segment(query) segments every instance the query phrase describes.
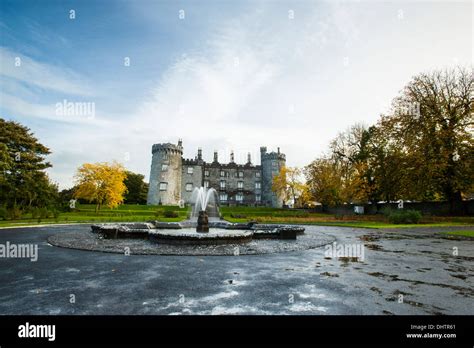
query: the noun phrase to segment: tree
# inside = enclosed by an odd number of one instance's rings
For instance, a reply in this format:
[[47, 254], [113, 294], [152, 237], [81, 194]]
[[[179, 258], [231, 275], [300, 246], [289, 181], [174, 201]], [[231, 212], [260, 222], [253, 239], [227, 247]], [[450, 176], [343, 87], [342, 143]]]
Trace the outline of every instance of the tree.
[[376, 126], [355, 125], [338, 135], [330, 144], [330, 155], [316, 160], [306, 167], [306, 174], [311, 193], [317, 201], [327, 204], [387, 201], [399, 200], [438, 200], [445, 199], [450, 202], [451, 213], [459, 212], [460, 201], [474, 192], [474, 70], [458, 68], [421, 74], [414, 77], [393, 101], [391, 115], [382, 115]]
[[297, 197], [301, 195], [305, 188], [305, 184], [301, 181], [302, 174], [302, 170], [296, 167], [289, 167], [283, 166], [280, 171], [273, 179], [272, 185], [272, 189], [276, 194], [282, 196], [285, 202], [291, 200], [296, 204]]
[[13, 164], [13, 160], [11, 158], [9, 154], [7, 145], [4, 143], [0, 143], [0, 187], [6, 187], [8, 183], [7, 178], [7, 171], [8, 171], [12, 168]]
[[299, 196], [296, 197], [295, 206], [296, 207], [305, 208], [312, 207], [314, 202], [311, 193], [307, 184], [304, 184], [303, 190], [300, 192]]
[[140, 174], [132, 173], [134, 172], [126, 171], [126, 177], [124, 183], [127, 189], [127, 193], [126, 193], [124, 198], [124, 202], [128, 204], [146, 204], [148, 188], [148, 184], [144, 180], [144, 175]]
[[[344, 179], [346, 187], [344, 197], [346, 202], [359, 202], [363, 203], [370, 202], [375, 203], [381, 200], [391, 201], [397, 197], [401, 197], [406, 191], [402, 184], [404, 180], [402, 169], [406, 163], [404, 156], [380, 127], [374, 126], [367, 127], [356, 125], [350, 128], [346, 133], [338, 136], [331, 144], [331, 149], [336, 161], [341, 161], [344, 165], [344, 170], [345, 174]], [[341, 138], [351, 140], [345, 142], [341, 141]]]
[[330, 149], [332, 153], [331, 158], [340, 169], [342, 177], [342, 184], [341, 197], [344, 202], [358, 202], [362, 203], [369, 202], [376, 202], [379, 198], [380, 194], [375, 175], [376, 164], [374, 158], [376, 147], [374, 140], [374, 127], [367, 127], [362, 124], [355, 124], [349, 128], [344, 132], [339, 133], [337, 137], [330, 143]]
[[388, 138], [381, 128], [376, 126], [371, 126], [368, 130], [369, 136], [366, 149], [367, 159], [370, 169], [368, 175], [371, 175], [372, 190], [367, 190], [373, 192], [372, 197], [378, 200], [384, 200], [388, 202], [404, 198], [408, 193], [409, 189], [406, 184], [406, 178], [403, 169], [407, 164], [406, 157], [394, 143], [390, 138]]
[[106, 205], [113, 209], [123, 202], [123, 197], [126, 191], [126, 187], [124, 181], [126, 174], [124, 167], [116, 162], [110, 163], [100, 163], [92, 164], [86, 163], [79, 167], [75, 176], [77, 188], [74, 194], [74, 198], [81, 198], [89, 200], [89, 202], [95, 202], [96, 206], [96, 212], [99, 211], [102, 205]]
[[403, 169], [403, 176], [407, 181], [410, 197], [421, 200], [432, 199], [438, 197], [447, 199], [450, 203], [452, 213], [458, 206], [464, 194], [472, 192], [474, 179], [474, 73], [473, 69], [456, 68], [458, 69], [437, 70], [430, 73], [422, 73], [412, 79], [392, 103], [392, 115], [382, 117], [379, 126], [406, 158], [406, 165]]
[[30, 208], [34, 206], [41, 207], [45, 207], [57, 204], [57, 189], [56, 185], [51, 183], [43, 169], [51, 167], [50, 163], [45, 161], [45, 156], [50, 155], [50, 150], [39, 142], [34, 136], [30, 129], [14, 121], [6, 121], [0, 117], [0, 202], [9, 208], [16, 207]]
[[324, 157], [315, 160], [306, 167], [305, 168], [305, 174], [309, 191], [314, 200], [324, 205], [334, 205], [344, 203], [343, 194], [344, 189], [343, 178], [343, 172], [341, 164], [336, 162], [332, 158]]

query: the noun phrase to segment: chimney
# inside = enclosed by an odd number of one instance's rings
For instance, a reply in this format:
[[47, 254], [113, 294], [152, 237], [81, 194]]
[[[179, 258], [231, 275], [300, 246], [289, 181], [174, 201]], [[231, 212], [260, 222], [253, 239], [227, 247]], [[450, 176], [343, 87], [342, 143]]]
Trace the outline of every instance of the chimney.
[[280, 147], [278, 147], [277, 150], [278, 154], [280, 154]]
[[251, 164], [251, 154], [249, 151], [247, 158], [247, 164]]
[[182, 147], [182, 139], [179, 139], [178, 142], [178, 146], [181, 147]]
[[218, 152], [216, 151], [214, 151], [214, 163], [218, 163]]
[[198, 148], [198, 160], [202, 160], [202, 149], [200, 148]]
[[230, 157], [230, 163], [234, 163], [234, 152], [235, 151], [231, 150]]

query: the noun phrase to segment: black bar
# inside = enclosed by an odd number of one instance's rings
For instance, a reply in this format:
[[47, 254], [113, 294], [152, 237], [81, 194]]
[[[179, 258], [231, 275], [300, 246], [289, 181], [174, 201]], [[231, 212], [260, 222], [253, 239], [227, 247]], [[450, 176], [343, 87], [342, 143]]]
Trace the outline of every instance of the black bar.
[[[79, 316], [0, 316], [0, 344], [2, 348], [20, 345], [51, 346], [77, 345], [82, 346], [94, 344], [105, 345], [125, 344], [135, 346], [148, 343], [153, 344], [218, 345], [222, 346], [231, 345], [245, 346], [250, 343], [260, 345], [271, 345], [280, 344], [292, 346], [310, 343], [318, 345], [323, 342], [330, 345], [379, 345], [385, 344], [409, 346], [461, 346], [472, 347], [474, 341], [473, 316]], [[52, 343], [46, 338], [18, 338], [19, 326], [27, 323], [39, 325], [55, 324], [55, 339]], [[456, 338], [407, 338], [407, 334], [416, 333], [456, 334]], [[413, 329], [410, 325], [427, 325], [425, 330]], [[433, 329], [428, 329], [428, 325], [433, 325]]]

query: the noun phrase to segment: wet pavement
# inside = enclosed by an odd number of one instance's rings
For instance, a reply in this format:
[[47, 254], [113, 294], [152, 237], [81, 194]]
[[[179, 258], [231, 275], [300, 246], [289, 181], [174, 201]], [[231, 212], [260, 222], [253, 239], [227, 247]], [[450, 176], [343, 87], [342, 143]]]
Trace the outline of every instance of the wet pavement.
[[220, 256], [190, 256], [126, 255], [61, 248], [50, 245], [47, 241], [48, 237], [58, 233], [90, 230], [87, 225], [5, 229], [0, 230], [0, 244], [12, 243], [21, 244], [38, 244], [38, 261], [32, 262], [26, 258], [0, 258], [0, 314], [291, 314], [326, 315], [351, 314], [473, 314], [474, 282], [474, 241], [443, 239], [437, 232], [464, 228], [425, 228], [376, 230], [337, 227], [307, 226], [307, 233], [325, 235], [337, 245], [363, 247], [363, 260], [353, 256], [328, 255], [328, 245], [308, 250], [256, 255]]

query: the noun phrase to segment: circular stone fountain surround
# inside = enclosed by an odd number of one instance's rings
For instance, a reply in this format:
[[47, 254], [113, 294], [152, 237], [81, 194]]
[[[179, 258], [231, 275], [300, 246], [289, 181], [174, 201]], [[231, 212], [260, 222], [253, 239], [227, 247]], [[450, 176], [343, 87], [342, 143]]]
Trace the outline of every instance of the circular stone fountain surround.
[[274, 239], [296, 239], [296, 236], [304, 233], [305, 228], [300, 226], [280, 225], [261, 225], [254, 223], [233, 223], [217, 220], [213, 221], [209, 221], [209, 232], [196, 232], [196, 222], [188, 220], [180, 223], [165, 223], [157, 221], [142, 223], [96, 224], [91, 226], [92, 232], [96, 233], [100, 236], [107, 239], [120, 238], [148, 238], [151, 242], [155, 242], [167, 244], [188, 244], [203, 245], [236, 244], [247, 243], [255, 239], [267, 238]]
[[[299, 233], [296, 240], [280, 239], [279, 232], [286, 227], [295, 227], [304, 228], [300, 226], [266, 225], [254, 225], [252, 240], [248, 242], [239, 243], [235, 240], [224, 243], [209, 243], [199, 244], [183, 242], [165, 242], [157, 240], [151, 241], [148, 237], [148, 232], [143, 236], [138, 235], [143, 232], [143, 224], [127, 223], [125, 224], [108, 224], [94, 225], [95, 233], [91, 230], [90, 225], [72, 225], [61, 231], [58, 226], [58, 233], [48, 236], [48, 242], [54, 246], [65, 248], [99, 252], [134, 255], [165, 255], [188, 256], [235, 256], [268, 254], [286, 252], [295, 252], [322, 247], [333, 242], [335, 238], [325, 233], [323, 228], [319, 226], [305, 226], [305, 233]], [[163, 231], [169, 231], [173, 228], [178, 228], [175, 232], [183, 231], [194, 223], [186, 221], [181, 223], [182, 228], [174, 223], [157, 222]], [[240, 231], [235, 230], [230, 232], [244, 232], [248, 224], [232, 224], [234, 228], [241, 228]], [[212, 222], [215, 229], [229, 224], [224, 221]], [[117, 238], [115, 238], [114, 226], [119, 229]], [[111, 238], [106, 238], [104, 233], [111, 233]]]
[[[285, 251], [292, 251], [309, 249], [328, 244], [334, 240], [325, 234], [315, 233], [305, 236], [305, 228], [301, 226], [287, 225], [265, 225], [252, 222], [244, 224], [240, 223], [232, 223], [219, 219], [217, 194], [215, 190], [202, 187], [193, 190], [192, 205], [192, 220], [170, 223], [155, 221], [140, 223], [116, 223], [96, 224], [91, 226], [91, 232], [81, 231], [74, 231], [57, 234], [48, 238], [49, 243], [56, 246], [76, 249], [120, 253], [125, 249], [134, 254], [187, 255], [228, 255], [261, 254]], [[302, 235], [300, 240], [296, 240], [298, 235]]]

